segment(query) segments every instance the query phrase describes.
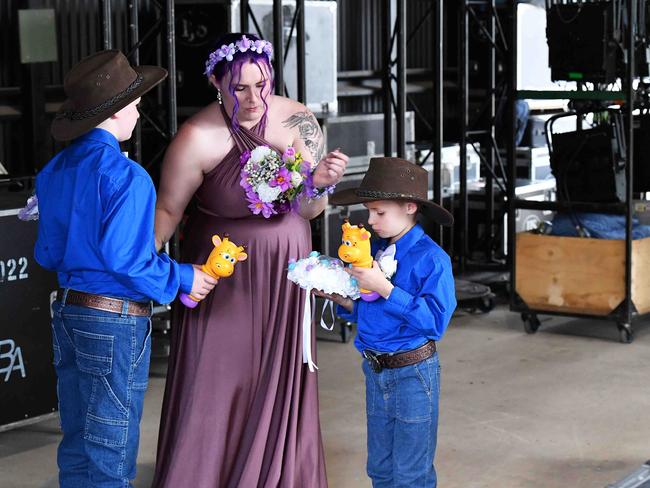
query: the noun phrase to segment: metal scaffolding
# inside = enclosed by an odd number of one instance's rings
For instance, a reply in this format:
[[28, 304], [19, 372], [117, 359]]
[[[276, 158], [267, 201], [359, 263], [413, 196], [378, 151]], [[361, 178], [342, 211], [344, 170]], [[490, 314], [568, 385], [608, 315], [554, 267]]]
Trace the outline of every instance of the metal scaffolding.
[[[498, 59], [506, 56], [508, 46], [495, 4], [495, 0], [462, 0], [460, 8], [460, 53], [459, 76], [461, 131], [460, 129], [459, 207], [456, 224], [459, 228], [459, 270], [462, 274], [466, 270], [470, 253], [468, 245], [469, 224], [467, 174], [467, 144], [471, 145], [480, 159], [485, 176], [485, 259], [486, 263], [492, 263], [495, 234], [498, 224], [495, 220], [495, 184], [505, 197], [507, 179], [505, 168], [499, 152], [496, 136], [497, 105], [499, 100], [506, 97], [505, 78], [497, 85]], [[469, 85], [470, 63], [470, 28], [476, 28], [489, 43], [488, 58], [488, 73], [484, 89], [487, 95], [485, 98], [476, 120], [470, 121], [470, 89]], [[480, 144], [480, 151], [476, 144]]]
[[[392, 156], [394, 152], [399, 157], [405, 157], [407, 144], [414, 141], [406, 141], [406, 118], [407, 100], [418, 115], [422, 115], [414, 100], [407, 97], [407, 45], [429, 16], [433, 15], [434, 41], [432, 52], [433, 67], [431, 73], [433, 100], [433, 124], [431, 128], [431, 149], [425, 160], [433, 154], [433, 170], [431, 185], [433, 189], [433, 201], [442, 206], [442, 188], [441, 165], [443, 138], [443, 80], [444, 62], [443, 39], [443, 0], [432, 0], [430, 6], [421, 20], [410, 33], [407, 29], [407, 0], [382, 0], [382, 34], [383, 68], [382, 79], [384, 126], [384, 156]], [[442, 242], [442, 231], [440, 226], [436, 226], [433, 237], [440, 243]], [[393, 113], [396, 121], [396, 147], [393, 149]]]

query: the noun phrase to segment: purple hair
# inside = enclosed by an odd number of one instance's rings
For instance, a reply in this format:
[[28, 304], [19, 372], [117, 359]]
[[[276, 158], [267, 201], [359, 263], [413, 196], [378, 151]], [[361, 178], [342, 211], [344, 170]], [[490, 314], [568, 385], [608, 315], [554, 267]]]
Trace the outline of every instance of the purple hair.
[[[238, 131], [240, 127], [239, 121], [237, 116], [239, 107], [239, 102], [235, 92], [235, 86], [238, 84], [241, 77], [241, 68], [246, 63], [255, 64], [266, 77], [269, 77], [265, 81], [270, 84], [270, 89], [267, 93], [273, 92], [274, 86], [274, 79], [273, 68], [270, 61], [269, 56], [266, 52], [259, 53], [250, 49], [244, 53], [237, 50], [232, 54], [232, 61], [222, 59], [215, 64], [211, 72], [205, 73], [209, 76], [213, 74], [218, 82], [221, 82], [229, 72], [231, 75], [228, 91], [234, 100], [234, 105], [231, 124], [232, 123], [233, 130]], [[222, 46], [236, 43], [241, 40], [244, 35], [253, 42], [262, 40], [253, 34], [232, 33], [223, 36], [216, 42], [216, 50], [219, 50]], [[258, 124], [257, 128], [258, 134], [263, 134], [267, 123], [268, 105], [265, 94], [266, 86], [262, 90], [262, 99], [264, 106], [264, 113]]]

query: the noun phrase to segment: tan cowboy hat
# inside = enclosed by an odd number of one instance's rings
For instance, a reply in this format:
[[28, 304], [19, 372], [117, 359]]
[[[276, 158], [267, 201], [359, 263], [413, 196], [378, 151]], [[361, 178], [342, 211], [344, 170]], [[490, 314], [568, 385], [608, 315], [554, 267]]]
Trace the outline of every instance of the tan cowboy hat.
[[107, 50], [98, 52], [82, 60], [71, 69], [64, 81], [64, 90], [68, 98], [56, 115], [51, 127], [52, 136], [59, 141], [71, 140], [87, 132], [141, 96], [167, 77], [166, 69], [154, 66], [143, 66], [131, 67], [126, 57], [119, 50]]
[[423, 168], [404, 159], [389, 157], [377, 157], [370, 160], [369, 168], [364, 177], [359, 187], [342, 190], [331, 195], [328, 202], [334, 205], [348, 205], [381, 200], [399, 200], [412, 201], [420, 204], [423, 212], [440, 224], [448, 226], [453, 224], [453, 216], [447, 210], [428, 199], [428, 172]]

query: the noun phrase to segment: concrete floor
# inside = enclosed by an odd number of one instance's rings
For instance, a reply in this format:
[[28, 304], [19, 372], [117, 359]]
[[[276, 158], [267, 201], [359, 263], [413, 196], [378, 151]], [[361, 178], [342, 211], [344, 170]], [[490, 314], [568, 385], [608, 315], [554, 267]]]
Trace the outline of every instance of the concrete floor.
[[[461, 315], [455, 318], [446, 336], [439, 346], [442, 368], [441, 416], [436, 462], [441, 488], [504, 488], [603, 487], [623, 477], [650, 457], [650, 396], [647, 385], [650, 356], [650, 325], [636, 325], [636, 341], [630, 345], [619, 344], [616, 327], [610, 322], [546, 319], [535, 336], [523, 334], [520, 318], [500, 307], [487, 315]], [[365, 474], [365, 420], [362, 376], [359, 369], [360, 360], [350, 344], [319, 341], [321, 420], [326, 451], [329, 484], [333, 488], [361, 488], [370, 486]], [[49, 421], [0, 434], [0, 487], [56, 487], [55, 451], [59, 436], [56, 421]], [[164, 364], [155, 364], [146, 402], [136, 487], [148, 487], [152, 478], [158, 423], [164, 383]]]

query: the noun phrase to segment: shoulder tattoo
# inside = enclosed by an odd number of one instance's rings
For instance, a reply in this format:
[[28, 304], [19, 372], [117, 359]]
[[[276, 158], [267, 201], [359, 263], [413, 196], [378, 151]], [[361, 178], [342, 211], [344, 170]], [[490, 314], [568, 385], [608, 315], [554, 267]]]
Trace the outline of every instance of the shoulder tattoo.
[[294, 114], [282, 122], [283, 126], [291, 129], [298, 127], [300, 136], [311, 153], [314, 159], [314, 164], [318, 163], [322, 158], [324, 154], [324, 138], [320, 127], [314, 115], [309, 111], [303, 111]]

